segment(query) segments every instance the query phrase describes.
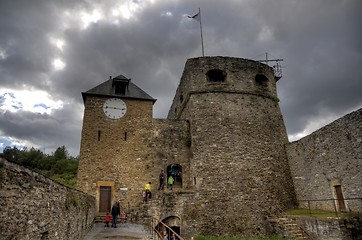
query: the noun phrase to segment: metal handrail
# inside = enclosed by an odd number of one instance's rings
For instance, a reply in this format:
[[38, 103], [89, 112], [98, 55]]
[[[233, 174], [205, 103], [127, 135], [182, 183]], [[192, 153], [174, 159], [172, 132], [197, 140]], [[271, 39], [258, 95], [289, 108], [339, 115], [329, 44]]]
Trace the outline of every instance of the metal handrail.
[[[158, 235], [159, 239], [163, 239], [163, 238], [162, 234], [158, 231], [156, 230], [155, 226], [156, 226], [160, 223], [176, 236], [179, 240], [186, 240], [178, 234], [171, 228], [166, 224], [160, 220], [151, 216], [149, 216], [150, 220], [150, 231], [153, 232], [154, 232]], [[154, 227], [153, 225], [154, 221], [156, 223]]]
[[[334, 211], [336, 215], [337, 218], [339, 218], [339, 215], [340, 209], [338, 209], [335, 202], [339, 200], [334, 198], [330, 198], [328, 199], [313, 199], [299, 200], [299, 202], [307, 202], [308, 206], [309, 215], [311, 216], [312, 214], [311, 202], [325, 202], [332, 201], [333, 203]], [[362, 198], [360, 197], [356, 197], [358, 198], [345, 198], [342, 200], [361, 200], [362, 203]]]

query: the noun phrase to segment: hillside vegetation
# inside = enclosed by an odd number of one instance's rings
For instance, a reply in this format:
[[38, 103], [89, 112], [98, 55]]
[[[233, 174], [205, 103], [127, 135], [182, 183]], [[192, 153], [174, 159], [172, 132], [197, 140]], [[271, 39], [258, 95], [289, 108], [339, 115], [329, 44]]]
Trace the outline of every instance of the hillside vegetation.
[[73, 188], [76, 186], [76, 181], [79, 159], [78, 157], [69, 156], [67, 149], [63, 146], [58, 148], [51, 154], [46, 154], [39, 150], [34, 148], [28, 149], [19, 149], [15, 147], [6, 147], [3, 152], [3, 157], [10, 161], [26, 167], [67, 186]]

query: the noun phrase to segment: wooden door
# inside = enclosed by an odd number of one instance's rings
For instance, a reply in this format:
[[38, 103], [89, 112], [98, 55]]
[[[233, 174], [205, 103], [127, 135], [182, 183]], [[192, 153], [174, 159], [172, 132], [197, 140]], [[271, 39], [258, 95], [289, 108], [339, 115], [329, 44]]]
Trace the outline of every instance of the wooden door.
[[99, 212], [110, 212], [111, 206], [111, 187], [109, 186], [100, 186], [100, 191], [99, 208]]
[[338, 185], [334, 186], [335, 188], [338, 203], [339, 211], [345, 211], [346, 209], [343, 195], [341, 187], [341, 185]]

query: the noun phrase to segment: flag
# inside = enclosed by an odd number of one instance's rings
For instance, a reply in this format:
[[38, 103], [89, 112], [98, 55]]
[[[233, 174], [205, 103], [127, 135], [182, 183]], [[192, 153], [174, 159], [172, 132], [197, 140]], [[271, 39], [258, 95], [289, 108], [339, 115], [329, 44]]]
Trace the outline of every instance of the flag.
[[202, 56], [204, 56], [204, 51], [203, 38], [202, 29], [201, 16], [201, 12], [200, 7], [198, 13], [192, 16], [188, 16], [188, 18], [191, 18], [199, 22], [200, 23], [200, 27], [201, 41], [202, 52]]
[[200, 12], [199, 12], [193, 16], [188, 16], [188, 18], [191, 18], [199, 22], [201, 22]]

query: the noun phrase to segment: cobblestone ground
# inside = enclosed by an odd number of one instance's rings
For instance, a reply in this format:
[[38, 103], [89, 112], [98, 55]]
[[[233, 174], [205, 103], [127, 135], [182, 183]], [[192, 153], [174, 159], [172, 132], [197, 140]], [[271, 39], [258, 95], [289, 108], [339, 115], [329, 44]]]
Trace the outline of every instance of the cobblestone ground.
[[90, 231], [83, 239], [84, 240], [92, 240], [113, 239], [117, 239], [134, 240], [139, 239], [146, 240], [157, 239], [152, 237], [150, 231], [143, 226], [143, 225], [127, 223], [125, 224], [121, 224], [117, 225], [117, 228], [107, 227], [109, 228], [105, 227], [103, 223], [96, 223]]

